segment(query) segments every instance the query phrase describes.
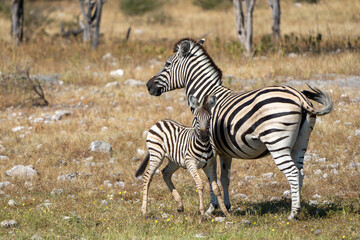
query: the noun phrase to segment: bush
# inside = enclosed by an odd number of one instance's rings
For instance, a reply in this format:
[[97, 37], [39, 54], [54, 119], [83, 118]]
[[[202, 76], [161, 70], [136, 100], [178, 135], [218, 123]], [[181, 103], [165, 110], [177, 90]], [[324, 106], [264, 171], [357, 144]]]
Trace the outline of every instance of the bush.
[[148, 12], [152, 11], [162, 6], [163, 2], [162, 0], [120, 0], [120, 8], [122, 12], [126, 15], [130, 16], [143, 15]]
[[294, 0], [294, 2], [302, 2], [315, 4], [319, 2], [319, 0]]
[[200, 7], [204, 10], [209, 10], [222, 8], [224, 9], [228, 8], [232, 6], [232, 2], [227, 0], [194, 0], [193, 3], [195, 5]]

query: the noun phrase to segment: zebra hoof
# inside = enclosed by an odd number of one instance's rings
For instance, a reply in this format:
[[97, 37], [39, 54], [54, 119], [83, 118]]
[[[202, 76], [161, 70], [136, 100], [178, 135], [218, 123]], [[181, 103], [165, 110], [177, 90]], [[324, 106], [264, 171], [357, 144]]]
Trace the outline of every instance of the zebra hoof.
[[291, 212], [291, 213], [288, 218], [289, 221], [294, 221], [298, 220], [298, 212]]
[[184, 212], [184, 207], [182, 206], [183, 207], [178, 207], [177, 210], [177, 212], [181, 213]]

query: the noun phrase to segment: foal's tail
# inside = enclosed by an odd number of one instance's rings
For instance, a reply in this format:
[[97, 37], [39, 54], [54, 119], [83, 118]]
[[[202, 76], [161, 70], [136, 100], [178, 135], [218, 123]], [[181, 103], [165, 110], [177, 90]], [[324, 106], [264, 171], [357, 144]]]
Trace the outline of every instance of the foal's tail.
[[135, 177], [138, 177], [143, 174], [149, 161], [150, 157], [150, 153], [148, 152], [146, 156], [139, 167], [135, 174]]
[[302, 92], [307, 98], [315, 101], [323, 105], [323, 109], [315, 109], [309, 102], [305, 101], [303, 101], [303, 106], [307, 112], [311, 113], [312, 114], [321, 116], [330, 113], [332, 110], [333, 104], [330, 96], [324, 93], [320, 90], [314, 87], [312, 87], [308, 85], [309, 87], [312, 91], [304, 90]]

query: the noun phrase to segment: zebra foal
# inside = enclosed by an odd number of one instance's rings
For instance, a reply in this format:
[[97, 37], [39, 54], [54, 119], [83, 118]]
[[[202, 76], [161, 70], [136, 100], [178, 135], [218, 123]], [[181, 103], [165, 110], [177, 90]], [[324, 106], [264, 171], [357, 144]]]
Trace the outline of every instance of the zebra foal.
[[[149, 129], [146, 141], [148, 151], [147, 155], [139, 167], [135, 175], [137, 177], [143, 174], [147, 166], [148, 162], [150, 162], [148, 169], [143, 178], [143, 198], [141, 210], [144, 217], [147, 211], [148, 190], [153, 176], [155, 172], [162, 163], [165, 156], [169, 160], [167, 165], [162, 171], [163, 178], [177, 203], [177, 210], [183, 213], [184, 207], [180, 196], [171, 180], [171, 175], [181, 167], [187, 169], [195, 180], [196, 186], [199, 196], [199, 207], [201, 215], [204, 216], [205, 210], [203, 199], [203, 183], [197, 170], [201, 168], [209, 168], [213, 169], [212, 164], [216, 164], [215, 155], [211, 146], [209, 129], [211, 116], [211, 110], [217, 101], [215, 96], [209, 97], [206, 95], [200, 105], [196, 97], [190, 96], [190, 105], [195, 109], [193, 115], [193, 127], [187, 127], [175, 121], [169, 120], [163, 120], [158, 122]], [[219, 187], [215, 181], [211, 182], [213, 191], [219, 200], [221, 210], [227, 215], [229, 215], [222, 199]]]

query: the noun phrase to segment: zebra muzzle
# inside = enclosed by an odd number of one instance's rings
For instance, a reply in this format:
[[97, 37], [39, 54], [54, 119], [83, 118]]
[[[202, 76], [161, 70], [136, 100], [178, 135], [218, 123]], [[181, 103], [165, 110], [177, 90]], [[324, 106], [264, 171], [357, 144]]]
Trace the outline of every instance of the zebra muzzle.
[[155, 82], [156, 76], [154, 76], [154, 77], [150, 79], [147, 83], [148, 93], [149, 91], [150, 95], [156, 96], [160, 96], [162, 94], [162, 90], [161, 87], [158, 87]]

